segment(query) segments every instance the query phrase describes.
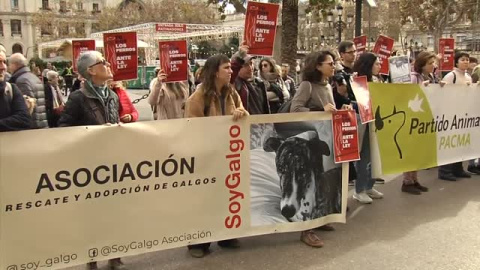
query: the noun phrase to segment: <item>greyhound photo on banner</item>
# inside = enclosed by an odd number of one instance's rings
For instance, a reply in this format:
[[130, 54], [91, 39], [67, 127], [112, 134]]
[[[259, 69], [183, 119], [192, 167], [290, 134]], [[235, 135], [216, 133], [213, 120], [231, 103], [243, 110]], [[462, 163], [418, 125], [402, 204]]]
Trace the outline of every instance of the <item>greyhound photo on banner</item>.
[[[59, 269], [94, 261], [98, 261], [219, 240], [282, 232], [301, 231], [336, 222], [345, 222], [348, 170], [348, 165], [338, 166], [333, 163], [331, 114], [323, 112], [252, 116], [234, 122], [230, 116], [140, 122], [124, 125], [76, 127], [0, 133], [0, 269]], [[25, 163], [35, 165], [25, 170]], [[24, 141], [29, 141], [29, 147], [24, 147]]]
[[334, 163], [332, 125], [330, 119], [321, 121], [315, 121], [251, 124], [250, 150], [251, 208], [251, 226], [260, 226], [273, 224], [311, 220], [342, 212], [342, 166]]

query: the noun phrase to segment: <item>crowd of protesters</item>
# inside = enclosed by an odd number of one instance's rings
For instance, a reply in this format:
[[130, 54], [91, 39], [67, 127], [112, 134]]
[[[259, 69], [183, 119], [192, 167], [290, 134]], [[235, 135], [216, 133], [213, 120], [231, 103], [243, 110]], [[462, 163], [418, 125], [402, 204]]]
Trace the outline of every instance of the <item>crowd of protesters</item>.
[[[256, 68], [253, 56], [248, 54], [248, 47], [243, 44], [230, 60], [226, 55], [216, 55], [209, 58], [203, 67], [196, 69], [191, 84], [197, 85], [193, 92], [188, 82], [165, 82], [167, 76], [162, 69], [156, 69], [156, 76], [150, 85], [150, 93], [148, 98], [155, 120], [231, 115], [234, 120], [256, 114], [263, 114], [318, 111], [359, 110], [350, 83], [353, 76], [366, 76], [369, 82], [388, 83], [388, 77], [381, 76], [378, 56], [368, 51], [358, 56], [353, 42], [344, 41], [339, 44], [336, 53], [328, 51], [313, 52], [305, 57], [300, 82], [289, 76], [290, 67], [287, 63], [279, 65], [271, 58], [261, 58]], [[62, 74], [67, 86], [63, 94], [59, 86], [59, 73], [50, 65], [41, 74], [37, 68], [31, 71], [23, 54], [12, 54], [9, 60], [7, 74], [7, 59], [4, 51], [0, 51], [0, 131], [13, 131], [31, 129], [91, 125], [105, 125], [138, 121], [138, 114], [121, 82], [114, 82], [110, 66], [101, 53], [94, 51], [85, 52], [78, 58], [77, 65], [78, 75], [83, 79], [73, 82], [74, 74], [71, 63]], [[480, 69], [476, 59], [463, 52], [457, 52], [455, 56], [455, 69], [440, 79], [436, 69], [439, 56], [429, 52], [421, 52], [412, 61], [411, 83], [424, 85], [435, 84], [471, 84], [479, 81]], [[375, 189], [375, 180], [370, 173], [371, 158], [368, 126], [361, 144], [360, 160], [350, 164], [350, 180], [354, 180], [355, 190], [353, 198], [361, 203], [370, 204], [375, 199], [382, 199], [384, 194]], [[480, 173], [478, 161], [471, 160], [466, 172], [460, 162], [439, 167], [439, 179], [450, 181]], [[429, 189], [419, 182], [417, 171], [403, 173], [402, 192], [418, 196]], [[308, 230], [301, 233], [300, 240], [311, 247], [322, 247], [324, 243], [314, 230]], [[210, 242], [187, 247], [191, 256], [199, 258], [208, 254]], [[236, 248], [241, 245], [238, 239], [230, 239], [217, 242], [221, 247]], [[111, 269], [124, 269], [123, 262], [119, 258], [108, 261]], [[97, 269], [97, 262], [90, 262], [87, 269]], [[335, 230], [329, 224], [320, 229]], [[65, 103], [62, 95], [69, 97]]]

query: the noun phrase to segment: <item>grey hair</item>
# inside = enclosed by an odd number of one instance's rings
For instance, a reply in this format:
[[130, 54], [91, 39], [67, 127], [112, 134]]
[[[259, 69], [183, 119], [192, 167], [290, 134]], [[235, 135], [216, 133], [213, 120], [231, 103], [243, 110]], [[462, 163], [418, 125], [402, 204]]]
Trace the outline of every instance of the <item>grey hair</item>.
[[89, 73], [87, 71], [90, 66], [94, 65], [97, 61], [97, 59], [101, 57], [101, 53], [97, 51], [85, 51], [78, 57], [77, 62], [77, 68], [79, 73], [82, 77], [86, 79], [90, 79], [91, 77]]
[[27, 64], [27, 60], [23, 54], [19, 53], [15, 53], [11, 55], [9, 61], [11, 62], [9, 63], [15, 64], [21, 66], [26, 66]]
[[52, 70], [51, 70], [47, 72], [47, 79], [50, 80], [51, 80], [58, 76], [58, 73]]

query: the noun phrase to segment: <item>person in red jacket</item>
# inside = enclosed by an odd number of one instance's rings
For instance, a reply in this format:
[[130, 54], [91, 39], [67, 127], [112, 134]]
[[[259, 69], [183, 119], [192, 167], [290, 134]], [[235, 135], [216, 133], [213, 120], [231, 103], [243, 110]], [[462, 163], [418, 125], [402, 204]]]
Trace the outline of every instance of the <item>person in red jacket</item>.
[[109, 88], [115, 92], [119, 98], [119, 111], [120, 121], [124, 123], [128, 123], [135, 122], [138, 120], [138, 113], [136, 109], [132, 103], [129, 97], [127, 92], [124, 88], [121, 82], [111, 81], [109, 83]]

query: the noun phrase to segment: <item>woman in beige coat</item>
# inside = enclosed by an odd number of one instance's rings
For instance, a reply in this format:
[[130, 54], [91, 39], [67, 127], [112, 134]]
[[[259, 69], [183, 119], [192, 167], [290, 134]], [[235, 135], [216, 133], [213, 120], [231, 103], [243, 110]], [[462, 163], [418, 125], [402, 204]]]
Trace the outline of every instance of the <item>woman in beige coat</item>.
[[[215, 55], [207, 59], [202, 74], [202, 83], [187, 101], [186, 104], [185, 117], [189, 118], [198, 117], [208, 117], [228, 115], [232, 115], [234, 121], [250, 115], [244, 108], [240, 97], [234, 88], [230, 85], [230, 81], [232, 73], [230, 59], [224, 55]], [[192, 257], [199, 258], [203, 257], [209, 253], [210, 243], [188, 245], [189, 252]], [[218, 242], [218, 245], [224, 248], [237, 248], [240, 244], [237, 239], [226, 239]]]
[[184, 114], [184, 107], [189, 94], [188, 85], [186, 82], [182, 82], [164, 83], [164, 81], [167, 77], [163, 70], [159, 70], [156, 78], [150, 83], [150, 94], [148, 98], [148, 102], [152, 107], [154, 115], [154, 119], [157, 120], [183, 118]]

